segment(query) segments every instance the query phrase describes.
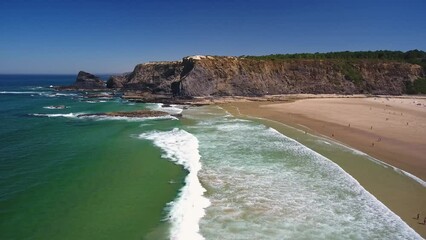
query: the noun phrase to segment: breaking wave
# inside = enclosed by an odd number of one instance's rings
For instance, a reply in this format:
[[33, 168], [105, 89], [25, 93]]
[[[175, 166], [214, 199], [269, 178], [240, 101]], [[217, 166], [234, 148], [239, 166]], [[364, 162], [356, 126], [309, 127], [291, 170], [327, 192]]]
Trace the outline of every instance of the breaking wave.
[[83, 115], [88, 113], [86, 113], [80, 112], [82, 113], [75, 113], [53, 114], [46, 114], [38, 113], [30, 114], [31, 116], [42, 117], [54, 118], [57, 117], [69, 118], [80, 119], [89, 119], [102, 121], [103, 120], [122, 120], [130, 122], [136, 122], [150, 120], [165, 119], [178, 120], [178, 118], [168, 115], [169, 116], [148, 117], [125, 117], [113, 116], [97, 115], [85, 116]]
[[138, 138], [152, 140], [155, 145], [161, 148], [164, 152], [164, 157], [184, 167], [189, 173], [185, 179], [185, 183], [178, 196], [175, 200], [169, 203], [170, 211], [168, 218], [171, 224], [170, 235], [170, 239], [177, 240], [200, 240], [205, 238], [199, 233], [199, 221], [205, 214], [205, 208], [210, 205], [209, 200], [203, 196], [205, 191], [198, 178], [198, 173], [201, 169], [200, 156], [198, 150], [198, 141], [196, 137], [186, 131], [175, 128], [171, 131], [165, 132], [152, 132], [140, 134]]
[[200, 222], [201, 233], [208, 239], [326, 239], [339, 237], [353, 239], [421, 239], [421, 237], [400, 218], [361, 186], [355, 179], [330, 160], [292, 139], [287, 137], [273, 129], [260, 124], [227, 117], [207, 119], [201, 116], [197, 125], [190, 127], [192, 132], [200, 141], [199, 151], [202, 156], [203, 167], [199, 174], [201, 180], [209, 190], [208, 195], [211, 204], [206, 210], [206, 214]]
[[179, 105], [173, 105], [175, 104], [169, 105], [165, 105], [162, 103], [158, 103], [156, 104], [152, 104], [148, 105], [148, 109], [149, 108], [152, 110], [154, 110], [166, 112], [170, 114], [181, 114], [183, 111], [183, 106]]
[[29, 95], [36, 96], [34, 95], [49, 97], [68, 96], [76, 96], [79, 94], [73, 93], [60, 93], [48, 91], [41, 92], [39, 91], [0, 91], [0, 94], [17, 95]]

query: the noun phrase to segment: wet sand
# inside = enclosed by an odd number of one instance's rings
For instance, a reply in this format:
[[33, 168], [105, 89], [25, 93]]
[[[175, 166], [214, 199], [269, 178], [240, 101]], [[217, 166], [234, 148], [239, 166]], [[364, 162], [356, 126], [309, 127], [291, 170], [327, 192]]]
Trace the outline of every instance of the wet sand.
[[[426, 234], [426, 225], [419, 224], [426, 215], [426, 187], [402, 174], [398, 173], [391, 168], [387, 168], [375, 163], [366, 157], [362, 157], [317, 146], [308, 136], [319, 136], [329, 140], [342, 143], [416, 176], [423, 185], [426, 178], [426, 98], [389, 98], [383, 97], [369, 98], [363, 97], [347, 98], [320, 96], [320, 98], [314, 98], [304, 99], [303, 95], [286, 102], [256, 102], [238, 101], [222, 105], [234, 115], [258, 117], [274, 121], [263, 120], [266, 124], [279, 130], [334, 161], [353, 177], [372, 194], [397, 214], [409, 225], [425, 238]], [[296, 133], [280, 123], [302, 130]], [[420, 212], [420, 220], [412, 219]]]

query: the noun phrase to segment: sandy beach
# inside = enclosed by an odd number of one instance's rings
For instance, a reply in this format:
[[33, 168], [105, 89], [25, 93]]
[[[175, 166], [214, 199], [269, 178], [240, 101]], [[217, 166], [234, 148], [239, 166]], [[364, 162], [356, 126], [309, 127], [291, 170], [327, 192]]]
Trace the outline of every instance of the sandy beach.
[[[310, 135], [323, 137], [363, 152], [381, 161], [396, 167], [420, 179], [423, 184], [426, 178], [426, 97], [381, 97], [320, 95], [316, 96], [308, 95], [293, 95], [286, 98], [281, 96], [280, 101], [263, 100], [253, 101], [242, 100], [230, 101], [221, 105], [235, 115], [255, 117], [272, 120], [278, 124], [266, 123], [272, 127], [279, 129], [281, 123], [305, 131], [301, 135]], [[418, 213], [425, 218], [426, 212], [426, 194], [425, 187], [402, 175], [383, 170], [384, 168], [366, 161], [360, 161], [348, 155], [338, 155], [338, 153], [329, 153], [333, 160], [358, 181], [370, 192], [402, 218], [408, 224], [424, 237], [426, 236], [426, 227], [413, 218]]]
[[298, 99], [293, 101], [276, 103], [266, 102], [236, 102], [231, 104], [237, 107], [241, 114], [265, 118], [281, 122], [313, 134], [326, 136], [344, 144], [366, 153], [378, 159], [408, 172], [426, 181], [426, 98], [377, 97], [325, 97], [319, 98]]

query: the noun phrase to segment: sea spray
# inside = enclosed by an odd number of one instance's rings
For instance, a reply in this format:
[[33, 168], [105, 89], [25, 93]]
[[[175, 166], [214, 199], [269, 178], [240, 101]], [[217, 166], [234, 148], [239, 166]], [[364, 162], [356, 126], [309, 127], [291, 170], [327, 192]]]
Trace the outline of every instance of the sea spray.
[[203, 196], [205, 191], [198, 178], [198, 173], [201, 169], [200, 156], [198, 150], [198, 141], [196, 137], [185, 131], [176, 128], [170, 131], [162, 132], [157, 131], [140, 134], [139, 138], [152, 140], [155, 145], [161, 148], [164, 152], [163, 157], [183, 166], [189, 173], [185, 179], [185, 183], [178, 196], [173, 202], [169, 203], [170, 210], [168, 218], [171, 224], [170, 235], [170, 239], [177, 240], [185, 240], [189, 239], [193, 240], [204, 239], [199, 233], [199, 221], [205, 214], [204, 209], [210, 205], [209, 200]]

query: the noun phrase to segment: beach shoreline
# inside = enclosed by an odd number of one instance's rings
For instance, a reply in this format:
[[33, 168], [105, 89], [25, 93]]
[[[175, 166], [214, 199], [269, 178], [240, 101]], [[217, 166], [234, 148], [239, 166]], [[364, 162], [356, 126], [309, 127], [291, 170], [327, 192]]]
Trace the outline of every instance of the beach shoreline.
[[[293, 95], [282, 101], [256, 101], [244, 100], [230, 101], [218, 104], [236, 117], [256, 119], [271, 127], [275, 128], [284, 134], [288, 134], [291, 127], [298, 134], [290, 136], [335, 162], [354, 178], [368, 191], [399, 216], [422, 236], [426, 237], [426, 227], [412, 218], [418, 213], [424, 217], [426, 209], [425, 167], [426, 163], [421, 156], [425, 156], [426, 146], [425, 136], [426, 98], [417, 96], [353, 96], [323, 95], [319, 96]], [[366, 154], [363, 160], [351, 157], [352, 154], [337, 154], [324, 151], [309, 145], [309, 141], [304, 141], [305, 136], [326, 140]], [[409, 122], [407, 128], [397, 127], [404, 124], [407, 118]], [[344, 118], [351, 119], [351, 122], [342, 122]], [[373, 128], [365, 124], [374, 122]], [[403, 161], [406, 157], [411, 157], [410, 161]]]
[[325, 95], [315, 98], [308, 96], [293, 96], [286, 101], [273, 102], [251, 101], [236, 101], [228, 104], [237, 108], [240, 114], [274, 120], [302, 130], [312, 134], [329, 138], [363, 152], [386, 163], [401, 169], [425, 181], [426, 177], [426, 163], [425, 159], [426, 153], [426, 97], [391, 97], [387, 96], [379, 97], [358, 96], [350, 97], [329, 96]]

